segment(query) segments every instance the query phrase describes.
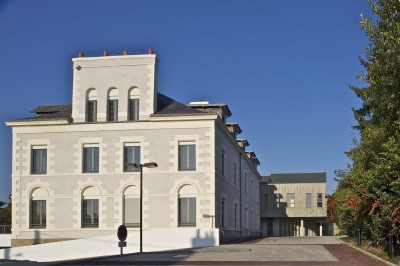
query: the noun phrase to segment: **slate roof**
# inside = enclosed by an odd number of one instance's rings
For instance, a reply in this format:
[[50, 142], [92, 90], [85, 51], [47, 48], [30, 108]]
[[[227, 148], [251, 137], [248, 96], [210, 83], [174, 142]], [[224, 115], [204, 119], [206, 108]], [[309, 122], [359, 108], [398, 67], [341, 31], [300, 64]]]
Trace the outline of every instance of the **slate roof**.
[[286, 173], [272, 174], [269, 176], [263, 176], [262, 181], [274, 184], [289, 183], [326, 183], [326, 174], [325, 172], [321, 172], [319, 173]]
[[59, 120], [67, 120], [72, 121], [71, 115], [72, 111], [72, 105], [41, 105], [43, 106], [38, 106], [38, 107], [31, 111], [31, 113], [35, 113], [35, 116], [24, 118], [12, 120], [9, 120], [9, 122], [18, 121], [38, 121]]
[[156, 112], [150, 116], [175, 116], [196, 115], [209, 115], [209, 113], [203, 111], [197, 110], [179, 102], [160, 93], [158, 93], [157, 98], [157, 112]]
[[[204, 111], [197, 110], [168, 97], [158, 92], [157, 97], [157, 112], [156, 112], [150, 116], [174, 116], [197, 115], [209, 115], [209, 113]], [[8, 122], [27, 121], [38, 121], [59, 120], [63, 120], [68, 119], [71, 123], [72, 119], [71, 115], [72, 113], [72, 105], [41, 105], [30, 112], [35, 114], [35, 116], [13, 120], [9, 120]]]

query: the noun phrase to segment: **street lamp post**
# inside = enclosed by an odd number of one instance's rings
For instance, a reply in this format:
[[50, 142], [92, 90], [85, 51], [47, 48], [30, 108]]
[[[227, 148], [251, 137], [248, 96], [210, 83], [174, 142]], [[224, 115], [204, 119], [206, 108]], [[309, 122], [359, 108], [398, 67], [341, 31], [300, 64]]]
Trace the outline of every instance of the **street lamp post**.
[[140, 172], [140, 211], [139, 209], [140, 215], [139, 217], [140, 221], [140, 253], [142, 253], [142, 243], [143, 225], [143, 221], [142, 217], [143, 209], [143, 168], [155, 168], [158, 166], [157, 163], [153, 162], [151, 162], [142, 164], [136, 163], [128, 163], [128, 167], [139, 168]]

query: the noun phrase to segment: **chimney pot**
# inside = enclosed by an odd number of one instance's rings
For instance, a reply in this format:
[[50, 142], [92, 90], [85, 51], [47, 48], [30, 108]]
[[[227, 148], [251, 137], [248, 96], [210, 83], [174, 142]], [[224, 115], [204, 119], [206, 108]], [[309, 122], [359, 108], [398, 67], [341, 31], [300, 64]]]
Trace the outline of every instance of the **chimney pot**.
[[128, 51], [124, 51], [123, 55], [124, 53], [124, 55], [128, 55]]
[[153, 54], [153, 51], [150, 47], [148, 50], [148, 54], [150, 55]]
[[108, 51], [104, 51], [104, 55], [103, 53], [104, 56], [108, 56]]
[[79, 52], [79, 58], [85, 57], [84, 56], [83, 52]]

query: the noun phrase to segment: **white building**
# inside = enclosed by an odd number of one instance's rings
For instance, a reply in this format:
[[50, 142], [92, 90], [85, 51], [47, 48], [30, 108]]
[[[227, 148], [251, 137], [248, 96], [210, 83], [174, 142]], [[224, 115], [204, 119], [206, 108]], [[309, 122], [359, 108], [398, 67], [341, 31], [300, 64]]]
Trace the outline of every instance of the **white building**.
[[263, 177], [260, 187], [261, 209], [261, 220], [262, 236], [322, 236], [324, 231], [326, 231], [326, 202], [325, 198], [326, 192], [326, 173], [286, 173], [284, 174], [273, 174]]
[[198, 102], [185, 105], [157, 92], [157, 58], [149, 49], [149, 54], [94, 57], [87, 58], [82, 56], [73, 59], [73, 105], [44, 105], [33, 110], [35, 116], [6, 122], [12, 129], [12, 202], [13, 206], [12, 245], [17, 246], [96, 236], [115, 234], [118, 226], [125, 223], [131, 230], [138, 230], [139, 218], [139, 172], [135, 169], [128, 167], [128, 163], [140, 163], [157, 162], [158, 168], [144, 168], [143, 229], [193, 227], [201, 229], [215, 227], [221, 230], [225, 239], [242, 238], [260, 234], [259, 182], [261, 177], [257, 170], [258, 161], [254, 153], [246, 153], [245, 148], [248, 141], [235, 139], [241, 131], [237, 124], [225, 122], [231, 113], [227, 105]]

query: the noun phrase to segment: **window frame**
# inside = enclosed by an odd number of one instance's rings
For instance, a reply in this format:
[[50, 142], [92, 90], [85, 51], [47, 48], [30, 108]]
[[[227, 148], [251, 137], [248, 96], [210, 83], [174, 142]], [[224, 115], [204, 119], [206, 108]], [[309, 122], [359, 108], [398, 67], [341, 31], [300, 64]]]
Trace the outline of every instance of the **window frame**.
[[107, 117], [107, 121], [111, 122], [118, 121], [118, 99], [108, 99], [108, 104]]
[[[47, 204], [45, 199], [38, 199], [32, 198], [30, 201], [30, 228], [36, 229], [45, 228], [46, 228], [47, 222]], [[35, 207], [36, 203], [41, 203], [38, 205], [39, 209], [39, 218], [35, 218], [34, 216], [35, 212]], [[39, 223], [38, 224], [34, 223], [34, 219], [39, 219]]]
[[[33, 175], [43, 175], [47, 174], [47, 146], [45, 145], [32, 145], [31, 148], [31, 169], [30, 174]], [[37, 157], [36, 152], [39, 152], [40, 154], [39, 162], [39, 166], [36, 165], [37, 160], [36, 159]], [[44, 151], [44, 155], [43, 157], [43, 153]]]
[[[100, 149], [98, 144], [83, 144], [82, 151], [82, 173], [99, 173], [100, 169]], [[87, 163], [88, 159], [85, 155], [87, 155], [90, 148], [91, 152], [92, 163], [89, 165], [92, 165], [91, 169], [88, 169], [89, 164]], [[97, 149], [97, 157], [95, 152]], [[97, 162], [95, 162], [96, 160], [96, 156], [97, 158]]]
[[323, 200], [322, 193], [317, 193], [317, 208], [322, 208], [323, 206]]
[[306, 193], [306, 208], [312, 208], [312, 193]]
[[[84, 228], [99, 228], [100, 218], [100, 202], [98, 198], [84, 197], [82, 199], [82, 203], [81, 222], [81, 227]], [[86, 203], [84, 202], [91, 202], [91, 213], [89, 214], [91, 222], [92, 223], [85, 223], [85, 206], [89, 206], [84, 204]], [[96, 221], [95, 213], [94, 211], [95, 207], [97, 207], [97, 213], [98, 215], [97, 220], [97, 224]], [[94, 202], [97, 202], [97, 206], [95, 206], [94, 207]]]
[[[128, 105], [128, 121], [138, 121], [139, 119], [139, 108], [140, 102], [139, 98], [129, 98]], [[132, 104], [135, 103], [134, 105]]]
[[226, 170], [225, 168], [226, 164], [225, 159], [226, 161], [226, 153], [222, 148], [221, 157], [221, 173], [222, 177], [225, 177], [226, 179]]
[[[286, 201], [287, 205], [286, 207], [292, 209], [296, 208], [295, 207], [295, 193], [287, 193], [286, 197], [287, 196], [286, 200], [287, 199]], [[289, 201], [292, 200], [292, 202]], [[290, 198], [289, 196], [290, 194]]]
[[97, 122], [97, 100], [89, 100], [88, 98], [87, 103], [86, 122]]
[[[197, 165], [197, 150], [196, 143], [194, 142], [179, 142], [178, 145], [178, 171], [196, 171]], [[186, 147], [186, 154], [182, 154], [181, 151], [181, 147]], [[181, 160], [183, 155], [186, 155], [186, 165], [182, 165], [185, 161]], [[192, 149], [193, 154], [191, 154], [191, 147], [193, 147], [193, 151]], [[193, 163], [191, 159], [192, 158], [194, 159]]]
[[279, 209], [280, 207], [281, 199], [281, 195], [278, 193], [274, 193], [274, 198], [275, 202], [274, 203], [274, 207], [275, 209]]
[[[183, 195], [178, 197], [178, 227], [196, 227], [197, 221], [197, 199], [195, 196]], [[186, 205], [187, 207], [187, 213], [186, 218], [187, 216], [187, 221], [185, 222], [182, 221], [182, 203], [183, 201], [187, 201]], [[190, 221], [192, 220], [190, 216], [191, 213], [195, 214], [194, 215], [194, 221]], [[193, 204], [194, 206], [191, 205]], [[193, 210], [194, 207], [194, 212]]]
[[[123, 205], [123, 223], [126, 227], [131, 228], [136, 228], [140, 227], [140, 198], [136, 196], [124, 196]], [[126, 200], [134, 200], [133, 204], [137, 204], [138, 205], [137, 212], [138, 217], [137, 218], [138, 222], [135, 222], [135, 221], [127, 223], [126, 216], [127, 209], [126, 208], [127, 203]]]
[[263, 205], [264, 209], [263, 207], [264, 210], [269, 209], [269, 194], [267, 193], [262, 194], [264, 195], [263, 200]]
[[[141, 148], [140, 143], [124, 143], [123, 150], [123, 172], [139, 172], [141, 168], [137, 167], [137, 168], [132, 167], [128, 167], [128, 164], [131, 163], [136, 163], [140, 164], [141, 160]], [[132, 162], [128, 162], [127, 149], [129, 148], [133, 148], [133, 160]], [[137, 161], [136, 162], [137, 156], [139, 160]]]
[[237, 182], [238, 184], [237, 179], [237, 163], [234, 163], [233, 166], [234, 183], [235, 186], [237, 186]]

